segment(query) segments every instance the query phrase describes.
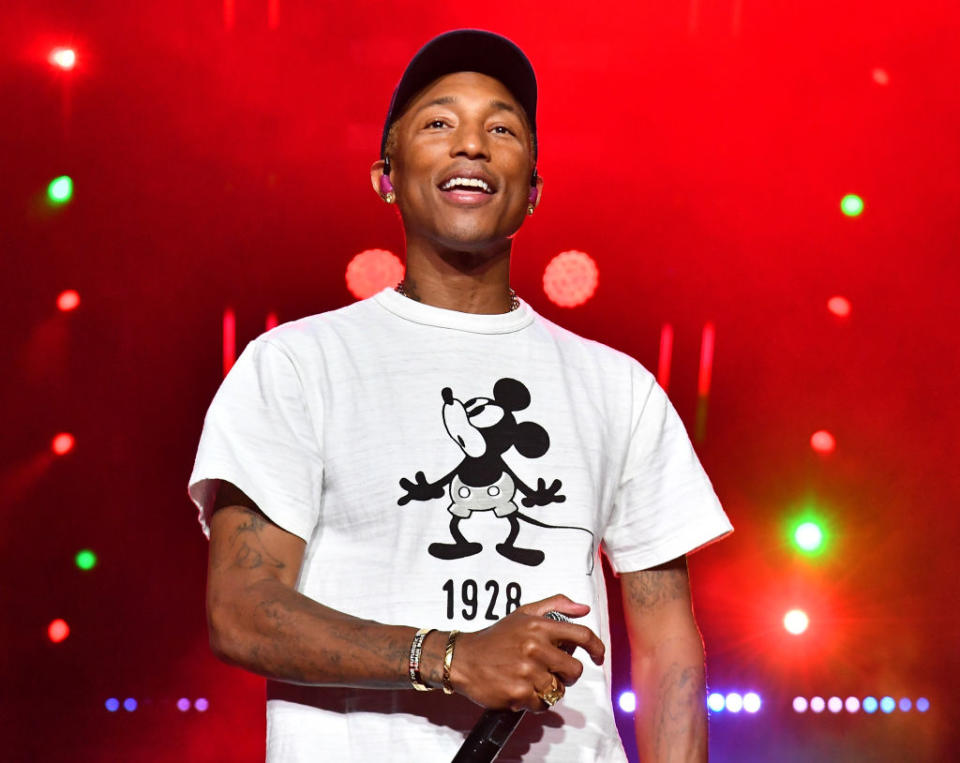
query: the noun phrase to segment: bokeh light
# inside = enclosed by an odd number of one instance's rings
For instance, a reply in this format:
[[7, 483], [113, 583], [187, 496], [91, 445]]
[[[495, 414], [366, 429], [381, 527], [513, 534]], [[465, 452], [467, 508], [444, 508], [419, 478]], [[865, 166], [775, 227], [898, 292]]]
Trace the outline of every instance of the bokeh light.
[[879, 704], [876, 698], [872, 696], [868, 696], [863, 699], [862, 706], [863, 711], [868, 714], [871, 714], [876, 712], [878, 708]]
[[207, 698], [197, 698], [194, 703], [194, 708], [200, 712], [204, 712], [208, 709], [209, 705]]
[[64, 175], [56, 178], [49, 183], [47, 190], [47, 197], [50, 202], [57, 205], [66, 203], [71, 200], [74, 191], [73, 182], [69, 176]]
[[855, 713], [859, 711], [860, 707], [860, 702], [858, 698], [854, 696], [849, 696], [845, 701], [845, 706], [846, 710], [850, 713]]
[[585, 252], [570, 250], [556, 255], [545, 268], [543, 276], [543, 289], [548, 298], [555, 304], [561, 307], [575, 307], [583, 304], [593, 296], [598, 286], [599, 270], [593, 258]]
[[124, 709], [128, 712], [133, 712], [137, 709], [138, 705], [136, 699], [128, 697], [124, 700], [123, 705]]
[[840, 697], [834, 696], [829, 698], [827, 702], [827, 706], [830, 712], [835, 713], [839, 713], [843, 708], [843, 702]]
[[887, 713], [892, 713], [896, 707], [896, 703], [893, 697], [885, 696], [880, 701], [880, 708], [882, 712]]
[[829, 454], [834, 452], [836, 448], [836, 441], [833, 435], [828, 430], [818, 430], [811, 435], [810, 442], [812, 449], [816, 452], [824, 455]]
[[82, 570], [88, 570], [93, 569], [96, 565], [98, 560], [96, 554], [91, 550], [87, 549], [83, 549], [76, 554], [75, 561], [77, 567]]
[[108, 698], [105, 702], [105, 708], [110, 712], [116, 712], [120, 706], [120, 701], [116, 698]]
[[749, 713], [755, 713], [759, 711], [762, 703], [759, 695], [755, 692], [749, 692], [743, 695], [743, 709]]
[[727, 711], [734, 713], [740, 712], [743, 707], [743, 698], [738, 692], [731, 692], [726, 695], [725, 704]]
[[792, 706], [795, 712], [799, 713], [803, 713], [807, 711], [809, 704], [806, 698], [801, 696], [798, 696], [793, 699]]
[[812, 521], [806, 521], [798, 525], [794, 533], [794, 540], [797, 546], [803, 551], [812, 552], [819, 550], [823, 542], [823, 532], [820, 526], [816, 523]]
[[47, 631], [50, 641], [54, 643], [61, 643], [69, 636], [70, 628], [65, 620], [58, 618], [49, 623]]
[[71, 451], [75, 444], [75, 439], [70, 433], [58, 433], [53, 439], [51, 443], [51, 450], [57, 455], [63, 455]]
[[176, 704], [177, 709], [181, 711], [181, 712], [185, 712], [189, 710], [191, 706], [191, 703], [189, 699], [184, 697], [179, 699]]
[[79, 306], [80, 300], [80, 294], [75, 290], [70, 289], [60, 293], [57, 299], [57, 305], [58, 309], [64, 312], [72, 311]]
[[399, 257], [388, 250], [380, 249], [369, 249], [356, 254], [348, 263], [345, 274], [346, 285], [351, 294], [357, 299], [367, 299], [385, 288], [394, 286], [404, 278], [405, 267]]
[[916, 702], [916, 707], [917, 711], [923, 713], [928, 711], [930, 707], [930, 703], [929, 700], [923, 697], [919, 697]]
[[807, 630], [809, 626], [809, 619], [806, 613], [798, 609], [794, 609], [787, 612], [783, 619], [783, 624], [786, 630], [792, 634], [797, 635], [801, 634]]
[[842, 296], [833, 296], [828, 300], [827, 305], [828, 311], [839, 317], [848, 317], [852, 311], [852, 305], [848, 299]]
[[618, 702], [620, 709], [626, 712], [634, 712], [636, 709], [636, 695], [631, 691], [626, 691], [621, 693]]
[[911, 699], [904, 697], [899, 700], [898, 706], [901, 712], [909, 712], [912, 707]]
[[841, 209], [844, 214], [849, 217], [858, 217], [863, 211], [865, 206], [862, 198], [854, 194], [847, 194], [841, 201]]
[[822, 713], [826, 706], [826, 702], [821, 696], [815, 696], [810, 699], [809, 706], [811, 711], [815, 713]]
[[74, 49], [67, 47], [59, 47], [52, 50], [48, 57], [48, 61], [54, 66], [65, 71], [69, 71], [75, 68], [77, 60], [77, 55]]
[[725, 703], [725, 699], [723, 694], [715, 692], [708, 695], [707, 702], [708, 707], [711, 711], [718, 712], [724, 711]]
[[886, 70], [880, 67], [872, 69], [872, 78], [875, 83], [882, 86], [885, 86], [889, 84], [889, 76]]

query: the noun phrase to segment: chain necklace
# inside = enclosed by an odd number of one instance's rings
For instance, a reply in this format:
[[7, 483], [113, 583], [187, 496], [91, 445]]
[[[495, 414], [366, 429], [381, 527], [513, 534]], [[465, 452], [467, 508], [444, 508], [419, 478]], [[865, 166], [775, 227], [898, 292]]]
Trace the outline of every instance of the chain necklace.
[[[514, 311], [518, 309], [520, 305], [520, 301], [515, 292], [512, 288], [509, 288], [510, 302], [510, 311]], [[395, 287], [395, 291], [402, 296], [407, 296], [404, 285], [404, 281], [400, 280]]]

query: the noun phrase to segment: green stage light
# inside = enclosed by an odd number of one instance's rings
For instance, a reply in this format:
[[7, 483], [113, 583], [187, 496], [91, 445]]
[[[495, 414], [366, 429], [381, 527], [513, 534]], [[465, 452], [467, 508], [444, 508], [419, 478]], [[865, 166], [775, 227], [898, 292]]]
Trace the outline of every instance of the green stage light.
[[91, 570], [97, 563], [97, 555], [91, 550], [85, 549], [80, 551], [76, 554], [75, 561], [78, 568], [82, 570]]
[[821, 528], [817, 523], [811, 521], [807, 521], [800, 524], [794, 531], [794, 539], [797, 546], [803, 551], [812, 552], [818, 550], [822, 546], [823, 540], [823, 532]]
[[840, 205], [844, 214], [851, 217], [859, 216], [863, 212], [864, 204], [862, 198], [854, 194], [849, 194], [844, 196]]
[[49, 183], [47, 190], [47, 195], [50, 202], [54, 204], [63, 204], [71, 200], [73, 193], [73, 180], [68, 176], [64, 175], [56, 178]]

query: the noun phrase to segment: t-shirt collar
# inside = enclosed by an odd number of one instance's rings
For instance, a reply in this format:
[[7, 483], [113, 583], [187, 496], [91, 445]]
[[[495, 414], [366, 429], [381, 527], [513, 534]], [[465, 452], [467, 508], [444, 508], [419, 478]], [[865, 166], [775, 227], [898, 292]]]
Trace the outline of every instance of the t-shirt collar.
[[481, 334], [498, 334], [515, 332], [524, 328], [533, 322], [535, 314], [528, 304], [520, 298], [520, 306], [515, 310], [500, 314], [477, 314], [441, 308], [421, 303], [400, 294], [392, 287], [388, 287], [372, 297], [383, 307], [392, 313], [406, 320], [421, 324]]

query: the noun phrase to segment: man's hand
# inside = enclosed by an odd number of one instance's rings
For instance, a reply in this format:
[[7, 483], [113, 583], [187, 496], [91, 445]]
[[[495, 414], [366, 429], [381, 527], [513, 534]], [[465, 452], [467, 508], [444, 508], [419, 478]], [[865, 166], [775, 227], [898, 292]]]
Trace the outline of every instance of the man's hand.
[[583, 669], [582, 663], [562, 649], [559, 645], [582, 646], [596, 664], [603, 664], [605, 646], [594, 632], [585, 626], [548, 619], [543, 615], [552, 610], [571, 617], [582, 617], [590, 611], [589, 606], [576, 603], [561, 594], [523, 606], [495, 624], [481, 631], [460, 634], [457, 639], [451, 670], [451, 683], [456, 690], [482, 706], [495, 709], [526, 710], [540, 712], [549, 709], [536, 693], [550, 687], [554, 674], [568, 687], [579, 679]]

